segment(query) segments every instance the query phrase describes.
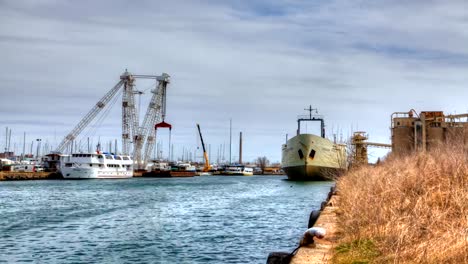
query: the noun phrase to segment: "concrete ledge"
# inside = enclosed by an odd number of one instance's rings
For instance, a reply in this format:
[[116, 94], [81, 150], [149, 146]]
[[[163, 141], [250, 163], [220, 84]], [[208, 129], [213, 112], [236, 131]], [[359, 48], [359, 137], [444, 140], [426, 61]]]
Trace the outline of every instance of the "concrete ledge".
[[321, 213], [314, 227], [320, 227], [326, 229], [326, 236], [322, 239], [315, 238], [315, 244], [308, 246], [304, 246], [300, 248], [296, 254], [292, 259], [290, 263], [292, 264], [313, 263], [330, 263], [333, 256], [333, 249], [337, 244], [338, 239], [337, 224], [337, 213], [339, 201], [339, 195], [333, 195], [328, 203]]
[[56, 173], [46, 172], [0, 172], [0, 181], [7, 181], [28, 180], [35, 180], [54, 179], [62, 179], [61, 175]]

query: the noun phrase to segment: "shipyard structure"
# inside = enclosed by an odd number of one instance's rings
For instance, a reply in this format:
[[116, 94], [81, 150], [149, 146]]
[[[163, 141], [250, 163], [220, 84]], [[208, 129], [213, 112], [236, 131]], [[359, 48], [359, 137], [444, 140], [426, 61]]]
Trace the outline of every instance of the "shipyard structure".
[[458, 146], [463, 146], [468, 150], [468, 114], [446, 115], [441, 111], [423, 111], [418, 115], [413, 109], [408, 112], [396, 112], [391, 115], [391, 132], [392, 152], [396, 155], [404, 155], [416, 151], [424, 151], [432, 149], [442, 144], [455, 144]]
[[430, 150], [442, 145], [447, 145], [463, 147], [468, 151], [468, 114], [446, 115], [441, 111], [423, 111], [418, 114], [414, 109], [407, 112], [396, 112], [391, 115], [391, 144], [368, 142], [368, 135], [363, 131], [355, 131], [351, 139], [350, 150], [351, 155], [350, 162], [350, 166], [358, 166], [368, 164], [368, 155], [367, 147], [391, 148], [392, 154], [397, 156], [406, 155], [414, 152]]

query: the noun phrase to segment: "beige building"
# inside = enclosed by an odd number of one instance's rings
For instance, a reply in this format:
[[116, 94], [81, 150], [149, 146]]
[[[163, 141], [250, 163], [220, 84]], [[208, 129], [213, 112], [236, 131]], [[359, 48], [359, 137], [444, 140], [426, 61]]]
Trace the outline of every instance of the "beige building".
[[441, 111], [423, 111], [418, 115], [413, 109], [408, 112], [396, 112], [391, 115], [392, 151], [396, 155], [406, 154], [415, 151], [425, 151], [442, 144], [452, 143], [457, 145], [461, 145], [468, 149], [468, 114], [450, 115], [446, 115]]

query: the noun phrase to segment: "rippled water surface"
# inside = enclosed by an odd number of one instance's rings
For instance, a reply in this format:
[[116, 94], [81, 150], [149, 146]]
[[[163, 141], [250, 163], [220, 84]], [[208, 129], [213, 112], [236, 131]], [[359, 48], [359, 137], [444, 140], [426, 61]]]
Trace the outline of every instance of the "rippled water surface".
[[332, 182], [297, 182], [285, 181], [286, 176], [259, 176], [245, 177], [204, 176], [192, 178], [166, 179], [137, 178], [122, 180], [93, 180], [71, 181], [60, 180], [8, 182], [0, 182], [0, 262], [73, 263], [238, 263], [265, 263], [270, 251], [290, 251], [296, 247], [301, 234], [306, 230], [310, 211], [318, 208], [328, 192]]

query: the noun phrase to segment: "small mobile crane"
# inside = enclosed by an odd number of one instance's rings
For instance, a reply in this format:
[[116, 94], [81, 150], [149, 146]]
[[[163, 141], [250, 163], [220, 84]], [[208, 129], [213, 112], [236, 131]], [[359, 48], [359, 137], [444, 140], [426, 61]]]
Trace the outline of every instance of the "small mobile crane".
[[209, 163], [208, 157], [202, 135], [201, 131], [200, 126], [198, 123], [197, 126], [200, 137], [203, 150], [203, 152], [205, 163], [203, 170], [203, 172], [209, 172], [211, 169], [211, 167]]

